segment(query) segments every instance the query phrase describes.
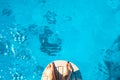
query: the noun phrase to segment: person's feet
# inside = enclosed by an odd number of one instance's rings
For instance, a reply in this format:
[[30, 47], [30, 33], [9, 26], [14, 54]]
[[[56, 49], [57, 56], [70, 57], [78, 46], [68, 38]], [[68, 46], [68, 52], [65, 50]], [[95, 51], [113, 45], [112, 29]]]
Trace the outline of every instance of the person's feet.
[[[47, 76], [47, 80], [57, 80], [56, 76], [55, 75], [55, 67], [54, 63], [52, 63], [47, 66], [45, 76]], [[62, 80], [70, 80], [70, 77], [72, 73], [72, 67], [70, 63], [68, 61], [65, 67], [65, 69], [62, 76]]]
[[55, 71], [55, 67], [54, 63], [52, 63], [48, 65], [46, 69], [46, 72], [47, 80], [56, 80]]
[[63, 74], [62, 80], [70, 80], [70, 77], [72, 73], [72, 67], [70, 63], [68, 62], [67, 62], [64, 73]]

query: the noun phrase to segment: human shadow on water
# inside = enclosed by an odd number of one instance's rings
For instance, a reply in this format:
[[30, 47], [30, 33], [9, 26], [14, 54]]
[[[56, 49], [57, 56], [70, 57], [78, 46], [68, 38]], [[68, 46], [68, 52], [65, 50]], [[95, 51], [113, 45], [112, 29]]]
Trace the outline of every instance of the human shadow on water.
[[[48, 26], [45, 26], [43, 34], [41, 34], [39, 35], [39, 40], [40, 40], [41, 46], [40, 49], [42, 52], [47, 53], [49, 56], [56, 56], [56, 54], [54, 54], [61, 51], [61, 43], [62, 43], [62, 40], [58, 36], [54, 36], [54, 32], [52, 30], [50, 30]], [[53, 38], [52, 36], [54, 36], [55, 41], [52, 39]], [[50, 40], [53, 42], [50, 42]], [[52, 37], [52, 38], [51, 38]]]
[[12, 14], [12, 10], [7, 8], [4, 8], [2, 11], [2, 16], [10, 16]]

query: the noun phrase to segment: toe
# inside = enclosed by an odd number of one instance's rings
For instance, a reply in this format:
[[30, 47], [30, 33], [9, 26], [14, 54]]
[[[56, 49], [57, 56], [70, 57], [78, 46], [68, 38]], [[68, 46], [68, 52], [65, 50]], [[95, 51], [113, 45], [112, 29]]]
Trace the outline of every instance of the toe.
[[51, 68], [51, 64], [48, 64], [47, 69]]
[[72, 72], [73, 69], [71, 64], [69, 62], [68, 64], [68, 69]]
[[54, 68], [54, 64], [52, 62], [51, 64], [51, 68]]

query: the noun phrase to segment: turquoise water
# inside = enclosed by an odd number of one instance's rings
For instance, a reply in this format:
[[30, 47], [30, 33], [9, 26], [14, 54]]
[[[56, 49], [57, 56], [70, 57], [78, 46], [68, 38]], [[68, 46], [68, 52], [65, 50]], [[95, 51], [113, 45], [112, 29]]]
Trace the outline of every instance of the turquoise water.
[[0, 0], [0, 80], [40, 80], [43, 71], [47, 64], [55, 60], [66, 60], [72, 62], [78, 66], [81, 72], [83, 80], [120, 80], [120, 23], [120, 0]]

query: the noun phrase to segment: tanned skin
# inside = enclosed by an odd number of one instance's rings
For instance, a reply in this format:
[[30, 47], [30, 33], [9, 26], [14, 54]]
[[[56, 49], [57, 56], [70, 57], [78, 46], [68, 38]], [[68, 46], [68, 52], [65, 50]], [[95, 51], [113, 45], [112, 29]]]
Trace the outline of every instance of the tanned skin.
[[[48, 65], [46, 69], [46, 76], [48, 77], [47, 80], [59, 80], [56, 78], [55, 67], [54, 63], [52, 63]], [[65, 69], [62, 76], [62, 80], [70, 80], [70, 77], [72, 73], [72, 67], [70, 63], [68, 62], [67, 61], [65, 68]]]

